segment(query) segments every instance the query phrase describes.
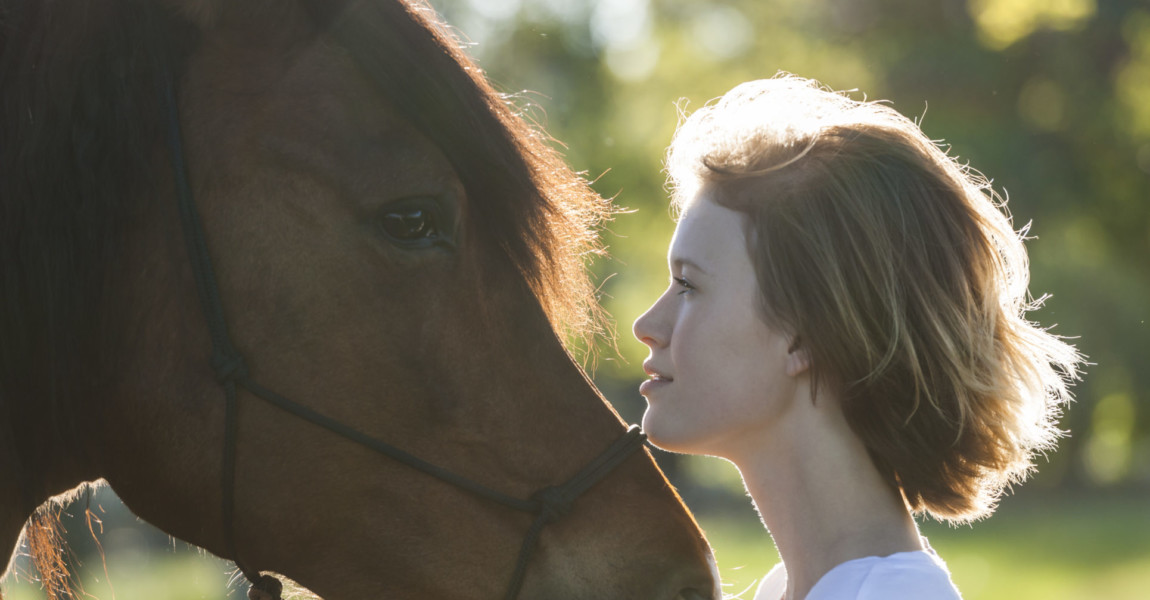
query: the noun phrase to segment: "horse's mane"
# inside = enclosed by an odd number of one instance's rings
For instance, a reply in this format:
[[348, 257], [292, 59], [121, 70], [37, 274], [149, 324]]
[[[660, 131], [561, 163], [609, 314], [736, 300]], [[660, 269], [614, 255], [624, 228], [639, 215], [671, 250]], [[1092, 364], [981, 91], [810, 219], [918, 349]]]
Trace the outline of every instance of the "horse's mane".
[[[50, 439], [28, 439], [19, 425], [9, 432], [22, 453], [39, 461], [62, 455], [83, 457], [76, 433], [89, 424], [80, 423], [71, 401], [96, 394], [116, 357], [101, 351], [114, 333], [100, 317], [113, 299], [109, 295], [109, 277], [122, 255], [125, 240], [149, 198], [159, 119], [158, 86], [162, 51], [170, 52], [169, 62], [178, 69], [191, 45], [191, 30], [141, 2], [64, 2], [53, 0], [0, 0], [0, 304], [0, 419], [10, 424], [49, 423]], [[36, 566], [62, 565], [59, 547], [51, 542], [56, 521], [47, 504], [36, 512], [26, 533]], [[7, 482], [24, 491], [26, 510], [31, 510], [38, 476], [30, 463], [20, 464], [16, 454], [19, 481]], [[50, 598], [70, 598], [67, 575], [55, 570], [41, 577]]]
[[[0, 402], [16, 403], [16, 396], [68, 397], [67, 385], [114, 366], [92, 364], [98, 339], [107, 333], [96, 318], [107, 293], [107, 276], [134, 221], [157, 191], [148, 176], [156, 171], [162, 50], [176, 75], [196, 39], [190, 24], [162, 11], [155, 0], [112, 2], [64, 2], [57, 0], [0, 0], [0, 268], [0, 296], [4, 301], [0, 324]], [[593, 335], [602, 323], [585, 265], [588, 256], [601, 252], [596, 230], [610, 207], [567, 167], [543, 135], [515, 113], [507, 100], [495, 91], [426, 5], [419, 2], [360, 2], [351, 18], [340, 18], [345, 1], [305, 0], [322, 28], [353, 57], [402, 113], [446, 153], [473, 199], [470, 216], [476, 229], [493, 238], [522, 272], [560, 334]], [[52, 390], [26, 388], [30, 386], [54, 382]]]
[[[448, 156], [473, 201], [469, 217], [477, 229], [493, 237], [528, 280], [558, 332], [583, 343], [586, 348], [605, 323], [585, 266], [589, 257], [603, 253], [598, 236], [599, 225], [610, 216], [611, 204], [592, 191], [586, 181], [571, 171], [543, 134], [514, 112], [512, 103], [494, 90], [479, 67], [460, 50], [460, 44], [423, 0], [399, 2], [361, 2], [352, 18], [333, 18], [328, 32], [344, 47], [403, 114]], [[308, 0], [331, 11], [331, 3], [324, 0]]]
[[[87, 395], [117, 365], [100, 351], [115, 334], [99, 317], [109, 301], [109, 281], [131, 232], [154, 201], [162, 116], [159, 90], [166, 63], [176, 81], [197, 39], [194, 26], [153, 0], [94, 1], [0, 0], [0, 365], [0, 417], [12, 424], [50, 418], [58, 439], [44, 441], [39, 450], [67, 451], [80, 427], [68, 402]], [[347, 51], [401, 112], [448, 156], [472, 200], [469, 219], [502, 248], [524, 276], [562, 338], [589, 341], [603, 323], [585, 265], [588, 256], [602, 252], [596, 232], [611, 206], [566, 166], [544, 135], [518, 116], [421, 0], [356, 2], [354, 16], [341, 17], [349, 1], [304, 0], [318, 27]], [[28, 472], [18, 485], [28, 490], [35, 475]], [[276, 2], [261, 2], [265, 10], [276, 10]]]
[[[0, 317], [0, 395], [31, 362], [52, 367], [38, 381], [71, 381], [80, 357], [91, 358], [88, 345], [98, 334], [96, 319], [109, 268], [133, 218], [155, 193], [147, 174], [154, 173], [160, 119], [158, 80], [162, 75], [161, 50], [177, 73], [195, 42], [192, 26], [157, 7], [158, 0], [62, 2], [58, 0], [0, 0], [0, 217], [3, 313]], [[585, 265], [588, 257], [601, 252], [597, 233], [611, 206], [566, 166], [544, 135], [519, 117], [421, 0], [356, 2], [353, 17], [341, 18], [350, 1], [304, 0], [319, 27], [346, 50], [408, 119], [446, 153], [473, 201], [469, 217], [477, 230], [494, 239], [524, 275], [559, 333], [590, 339], [603, 323]]]
[[160, 51], [170, 51], [177, 69], [190, 45], [190, 30], [141, 2], [66, 2], [50, 0], [0, 0], [0, 185], [0, 404], [13, 423], [50, 418], [58, 439], [44, 441], [38, 450], [67, 448], [78, 426], [68, 402], [74, 397], [91, 394], [116, 357], [100, 352], [111, 335], [100, 318], [109, 302], [109, 277], [118, 261], [129, 231], [149, 198], [158, 120], [158, 81], [162, 62]]

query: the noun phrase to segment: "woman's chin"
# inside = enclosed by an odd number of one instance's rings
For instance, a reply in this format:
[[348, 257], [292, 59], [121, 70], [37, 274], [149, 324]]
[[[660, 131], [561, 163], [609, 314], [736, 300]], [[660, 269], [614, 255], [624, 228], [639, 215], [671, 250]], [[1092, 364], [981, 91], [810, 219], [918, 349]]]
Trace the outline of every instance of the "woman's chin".
[[642, 421], [642, 427], [652, 445], [669, 452], [689, 454], [699, 453], [697, 445], [700, 432], [697, 427], [693, 427], [688, 423], [684, 423], [679, 420], [668, 420], [660, 418], [659, 412], [648, 409], [644, 414]]

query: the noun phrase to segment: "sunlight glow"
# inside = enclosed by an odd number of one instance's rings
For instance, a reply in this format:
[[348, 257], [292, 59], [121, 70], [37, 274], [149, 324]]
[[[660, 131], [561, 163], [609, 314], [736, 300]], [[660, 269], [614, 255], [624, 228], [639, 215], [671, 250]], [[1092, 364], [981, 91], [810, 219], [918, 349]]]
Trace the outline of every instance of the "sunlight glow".
[[1062, 128], [1065, 118], [1065, 108], [1066, 102], [1065, 95], [1061, 87], [1052, 80], [1040, 76], [1029, 79], [1023, 86], [1020, 92], [1018, 102], [1018, 109], [1021, 117], [1040, 131], [1055, 131]]
[[718, 5], [706, 8], [693, 19], [692, 34], [694, 39], [705, 53], [714, 58], [724, 60], [738, 57], [746, 53], [751, 45], [755, 31], [745, 14], [735, 7]]
[[1122, 125], [1134, 140], [1150, 140], [1150, 12], [1143, 11], [1130, 16], [1123, 24], [1123, 37], [1129, 49], [1129, 59], [1118, 71], [1115, 85], [1117, 97], [1124, 107], [1128, 117]]
[[984, 45], [993, 50], [1001, 50], [1026, 37], [1038, 29], [1045, 28], [1063, 32], [1079, 27], [1096, 13], [1096, 0], [970, 0], [969, 11], [979, 29], [980, 39]]
[[1130, 394], [1122, 392], [1117, 392], [1106, 396], [1099, 400], [1093, 411], [1093, 422], [1084, 457], [1088, 473], [1093, 480], [1101, 484], [1112, 484], [1123, 480], [1128, 474], [1131, 464], [1131, 445], [1136, 413], [1134, 402]]

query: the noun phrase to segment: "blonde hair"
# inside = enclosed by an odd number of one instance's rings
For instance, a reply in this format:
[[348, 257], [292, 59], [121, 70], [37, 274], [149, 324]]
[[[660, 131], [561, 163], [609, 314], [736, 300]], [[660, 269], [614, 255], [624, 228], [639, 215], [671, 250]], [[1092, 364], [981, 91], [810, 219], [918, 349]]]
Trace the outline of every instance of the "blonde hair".
[[1033, 469], [1033, 456], [1051, 450], [1061, 433], [1055, 424], [1082, 359], [1073, 347], [1025, 318], [1042, 300], [1030, 300], [1028, 262], [1021, 232], [1015, 233], [1004, 204], [982, 176], [948, 156], [911, 121], [883, 103], [856, 101], [810, 81], [786, 74], [740, 85], [682, 121], [668, 152], [667, 168], [676, 208], [681, 208], [705, 185], [717, 202], [747, 215], [748, 250], [756, 269], [766, 321], [795, 335], [811, 356], [816, 382], [836, 389], [851, 428], [862, 440], [881, 474], [903, 493], [911, 509], [951, 521], [968, 521], [989, 515], [1006, 487], [1024, 480]]

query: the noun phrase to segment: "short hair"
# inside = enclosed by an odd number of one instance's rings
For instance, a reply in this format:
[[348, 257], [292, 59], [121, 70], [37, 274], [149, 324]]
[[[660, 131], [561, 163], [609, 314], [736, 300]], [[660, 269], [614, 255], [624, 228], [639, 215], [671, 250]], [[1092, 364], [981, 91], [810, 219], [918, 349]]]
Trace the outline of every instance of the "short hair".
[[810, 354], [815, 385], [830, 385], [839, 393], [844, 414], [886, 482], [902, 492], [911, 510], [955, 523], [989, 516], [1006, 487], [1022, 482], [1032, 471], [1034, 455], [1051, 450], [1062, 433], [1055, 425], [1083, 357], [1071, 345], [1025, 318], [1046, 299], [1031, 300], [1024, 230], [1015, 233], [1004, 203], [981, 174], [955, 161], [910, 120], [883, 103], [854, 100], [805, 79], [781, 73], [772, 79], [744, 83], [682, 120], [669, 149], [666, 164], [675, 208], [682, 209], [703, 187], [718, 204], [745, 214], [749, 254], [756, 269], [765, 321], [795, 336]]

